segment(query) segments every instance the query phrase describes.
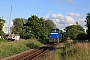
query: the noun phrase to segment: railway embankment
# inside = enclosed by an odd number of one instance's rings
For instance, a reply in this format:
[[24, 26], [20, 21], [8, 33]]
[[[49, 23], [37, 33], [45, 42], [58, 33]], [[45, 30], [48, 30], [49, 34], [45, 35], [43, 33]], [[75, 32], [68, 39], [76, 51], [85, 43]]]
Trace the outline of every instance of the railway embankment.
[[58, 49], [54, 50], [54, 52], [50, 54], [48, 58], [46, 59], [49, 60], [90, 60], [90, 47], [89, 49], [90, 45], [90, 42], [83, 42], [79, 41], [81, 42], [77, 41], [73, 40], [74, 41], [70, 40], [68, 41], [66, 42], [68, 43], [62, 43], [62, 47], [60, 49], [60, 45]]
[[39, 41], [35, 39], [30, 39], [32, 40], [26, 40], [12, 41], [0, 40], [0, 59], [5, 58], [11, 56], [16, 55], [25, 51], [33, 49], [38, 47], [43, 46], [43, 44], [39, 42]]

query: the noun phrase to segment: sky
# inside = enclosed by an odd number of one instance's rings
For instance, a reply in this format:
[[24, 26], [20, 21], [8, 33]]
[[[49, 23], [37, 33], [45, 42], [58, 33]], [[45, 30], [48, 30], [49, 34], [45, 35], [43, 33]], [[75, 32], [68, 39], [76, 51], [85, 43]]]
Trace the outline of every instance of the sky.
[[[12, 27], [13, 23], [13, 19], [18, 18], [24, 18], [28, 19], [27, 18], [32, 16], [30, 15], [35, 15], [39, 17], [42, 17], [46, 19], [51, 19], [56, 25], [56, 27], [62, 30], [64, 30], [66, 26], [68, 26], [74, 24], [78, 21], [81, 26], [85, 28], [85, 24], [87, 23], [84, 22], [86, 17], [86, 13], [90, 12], [90, 7], [89, 9], [90, 5], [90, 0], [0, 0], [0, 17], [4, 16], [3, 17], [3, 19], [6, 20], [5, 27], [5, 32], [9, 31], [8, 30], [9, 22], [9, 18], [10, 20], [10, 24]], [[12, 4], [12, 8], [11, 19], [10, 19], [10, 14], [11, 6]]]

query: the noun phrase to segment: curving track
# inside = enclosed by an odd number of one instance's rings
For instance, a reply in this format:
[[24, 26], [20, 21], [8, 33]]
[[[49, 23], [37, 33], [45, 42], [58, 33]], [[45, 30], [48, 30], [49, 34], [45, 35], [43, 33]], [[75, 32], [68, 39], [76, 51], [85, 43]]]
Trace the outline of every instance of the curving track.
[[51, 50], [53, 49], [51, 48], [53, 48], [58, 44], [52, 44], [50, 45], [49, 43], [48, 45], [41, 47], [31, 51], [24, 53], [20, 55], [18, 55], [7, 60], [39, 60], [40, 58]]

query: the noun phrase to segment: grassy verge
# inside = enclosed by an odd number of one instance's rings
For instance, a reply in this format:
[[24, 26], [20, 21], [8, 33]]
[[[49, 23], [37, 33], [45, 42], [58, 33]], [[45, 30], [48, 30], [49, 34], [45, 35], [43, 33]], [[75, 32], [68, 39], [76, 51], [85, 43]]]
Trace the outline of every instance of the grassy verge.
[[69, 45], [71, 44], [66, 44], [66, 47], [59, 49], [58, 49], [53, 53], [52, 53], [48, 59], [49, 60], [90, 60], [90, 43], [89, 43], [83, 42], [85, 43], [79, 43], [73, 44]]
[[15, 54], [20, 53], [27, 50], [38, 47], [44, 45], [42, 44], [36, 40], [26, 40], [14, 41], [10, 41], [0, 40], [0, 58], [1, 58], [13, 55]]

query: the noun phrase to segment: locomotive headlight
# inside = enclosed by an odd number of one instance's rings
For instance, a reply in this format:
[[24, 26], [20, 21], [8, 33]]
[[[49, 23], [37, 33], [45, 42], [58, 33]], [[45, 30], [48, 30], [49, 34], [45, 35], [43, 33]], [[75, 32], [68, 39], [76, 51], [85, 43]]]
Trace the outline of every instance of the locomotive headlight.
[[51, 36], [50, 35], [50, 37], [51, 37]]
[[57, 35], [57, 37], [58, 37], [58, 36]]

